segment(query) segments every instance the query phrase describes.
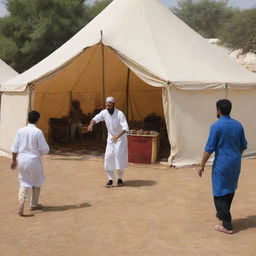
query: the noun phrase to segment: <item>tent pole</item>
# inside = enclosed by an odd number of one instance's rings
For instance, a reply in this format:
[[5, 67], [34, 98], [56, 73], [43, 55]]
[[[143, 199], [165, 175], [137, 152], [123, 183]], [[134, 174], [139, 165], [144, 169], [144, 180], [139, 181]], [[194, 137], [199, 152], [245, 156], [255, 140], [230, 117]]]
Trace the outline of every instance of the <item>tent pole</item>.
[[70, 99], [69, 106], [71, 110], [72, 107], [72, 89], [69, 93], [69, 101]]
[[29, 93], [29, 112], [33, 110], [34, 109], [34, 105], [35, 91], [35, 85], [33, 83], [29, 83], [28, 87]]
[[225, 87], [225, 96], [227, 100], [228, 98], [228, 87], [226, 82]]
[[129, 90], [130, 74], [130, 69], [128, 68], [127, 76], [126, 91], [126, 111], [127, 121], [129, 121]]
[[[102, 59], [102, 108], [105, 108], [104, 104], [105, 102], [105, 65], [104, 67], [105, 62], [104, 47], [104, 45], [102, 41], [103, 39], [103, 32], [101, 29], [101, 38], [100, 43], [101, 47]], [[103, 142], [107, 136], [106, 133], [106, 132], [104, 128], [104, 124], [102, 122], [102, 131], [103, 131], [102, 136]]]
[[104, 48], [104, 46], [102, 42], [103, 36], [103, 32], [101, 29], [101, 38], [100, 43], [101, 47], [102, 59], [102, 106], [104, 106], [105, 98], [105, 69], [104, 65], [105, 61]]
[[70, 103], [72, 103], [72, 89], [69, 93]]

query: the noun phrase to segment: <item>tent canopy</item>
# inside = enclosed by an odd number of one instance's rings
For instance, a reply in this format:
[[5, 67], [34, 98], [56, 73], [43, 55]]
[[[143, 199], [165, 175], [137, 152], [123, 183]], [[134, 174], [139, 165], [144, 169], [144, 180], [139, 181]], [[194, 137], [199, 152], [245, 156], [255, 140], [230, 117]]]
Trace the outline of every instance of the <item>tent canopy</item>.
[[[256, 85], [256, 75], [252, 74], [217, 50], [196, 33], [167, 9], [157, 0], [114, 0], [108, 7], [72, 38], [61, 47], [39, 63], [19, 76], [4, 83], [2, 90], [9, 91], [24, 91], [26, 87], [29, 83], [33, 83], [51, 74], [65, 65], [76, 56], [89, 47], [98, 43], [102, 40], [103, 44], [112, 48], [133, 71], [148, 84], [165, 87], [169, 83], [179, 88], [186, 89], [192, 89], [223, 88], [227, 86], [240, 88], [246, 86], [252, 87]], [[101, 30], [104, 35], [101, 37]]]
[[18, 75], [18, 73], [8, 65], [2, 60], [0, 58], [0, 83], [4, 82]]

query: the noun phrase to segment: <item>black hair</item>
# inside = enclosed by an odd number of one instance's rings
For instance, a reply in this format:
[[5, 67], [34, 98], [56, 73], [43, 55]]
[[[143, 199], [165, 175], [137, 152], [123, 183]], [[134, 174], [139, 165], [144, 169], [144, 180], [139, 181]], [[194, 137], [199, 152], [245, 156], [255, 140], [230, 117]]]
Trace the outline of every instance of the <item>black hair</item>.
[[222, 115], [230, 115], [231, 109], [232, 109], [232, 105], [231, 101], [230, 101], [227, 99], [220, 99], [222, 100], [218, 100], [216, 104], [217, 109], [219, 109]]
[[36, 111], [30, 111], [28, 115], [28, 122], [32, 124], [35, 124], [38, 120], [40, 117], [40, 113]]

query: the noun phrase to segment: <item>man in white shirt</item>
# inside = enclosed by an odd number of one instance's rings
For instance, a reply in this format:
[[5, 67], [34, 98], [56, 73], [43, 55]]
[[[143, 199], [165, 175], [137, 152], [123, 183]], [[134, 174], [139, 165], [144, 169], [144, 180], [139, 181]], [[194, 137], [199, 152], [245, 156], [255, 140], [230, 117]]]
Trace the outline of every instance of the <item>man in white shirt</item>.
[[88, 131], [92, 131], [94, 125], [104, 120], [108, 131], [107, 145], [105, 155], [104, 167], [107, 172], [107, 175], [109, 180], [105, 187], [112, 187], [114, 178], [114, 170], [118, 170], [118, 180], [117, 185], [122, 187], [123, 183], [123, 172], [124, 168], [128, 166], [128, 154], [127, 137], [127, 133], [129, 130], [127, 122], [125, 116], [122, 111], [115, 108], [115, 101], [113, 97], [107, 97], [105, 105], [106, 109], [103, 110], [92, 119], [88, 128]]
[[[28, 115], [28, 125], [18, 130], [15, 140], [12, 146], [12, 158], [11, 169], [16, 169], [17, 165], [19, 165], [19, 179], [20, 183], [19, 196], [19, 209], [18, 213], [20, 216], [24, 216], [24, 207], [25, 201], [31, 188], [32, 188], [32, 194], [30, 204], [30, 210], [37, 210], [42, 208], [42, 205], [38, 204], [39, 195], [41, 186], [44, 182], [44, 173], [42, 163], [42, 155], [49, 153], [49, 147], [45, 139], [42, 131], [36, 127], [36, 123], [37, 123], [40, 117], [40, 113], [36, 111], [31, 111]], [[17, 160], [17, 155], [18, 157], [18, 163]]]

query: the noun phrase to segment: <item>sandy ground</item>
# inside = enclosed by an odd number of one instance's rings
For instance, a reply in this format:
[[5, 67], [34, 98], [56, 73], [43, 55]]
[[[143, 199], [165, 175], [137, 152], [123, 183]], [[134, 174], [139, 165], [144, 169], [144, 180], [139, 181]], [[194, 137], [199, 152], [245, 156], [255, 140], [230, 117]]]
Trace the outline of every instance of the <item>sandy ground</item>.
[[117, 255], [197, 255], [256, 256], [256, 160], [245, 160], [237, 193], [234, 200], [232, 210], [236, 234], [228, 235], [214, 231], [213, 228], [216, 223], [215, 214], [211, 192], [211, 179], [210, 168], [207, 168], [204, 178], [199, 178], [193, 168], [175, 169], [160, 165], [129, 165], [125, 174], [125, 187], [105, 188], [106, 179], [101, 158], [97, 158], [54, 156], [47, 156], [44, 160], [46, 180], [41, 193], [41, 203], [45, 205], [44, 210], [32, 212], [26, 207], [26, 213], [29, 217], [19, 217], [17, 213], [18, 173], [9, 169], [10, 159], [0, 158], [0, 190], [2, 203], [0, 213], [0, 256], [14, 256], [18, 255], [39, 256], [58, 256]]

